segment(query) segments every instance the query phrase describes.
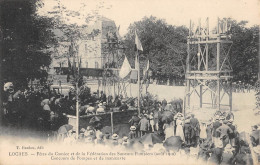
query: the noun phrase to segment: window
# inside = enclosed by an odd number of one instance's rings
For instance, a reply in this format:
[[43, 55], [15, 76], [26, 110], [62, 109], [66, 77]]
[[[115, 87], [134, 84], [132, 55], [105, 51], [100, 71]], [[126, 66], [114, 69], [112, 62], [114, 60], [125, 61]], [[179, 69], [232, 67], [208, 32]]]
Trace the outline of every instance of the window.
[[99, 62], [95, 62], [95, 68], [99, 68], [98, 63]]
[[85, 43], [85, 53], [87, 53], [88, 47], [87, 43], [86, 45]]
[[88, 62], [84, 63], [86, 64], [86, 68], [88, 68]]

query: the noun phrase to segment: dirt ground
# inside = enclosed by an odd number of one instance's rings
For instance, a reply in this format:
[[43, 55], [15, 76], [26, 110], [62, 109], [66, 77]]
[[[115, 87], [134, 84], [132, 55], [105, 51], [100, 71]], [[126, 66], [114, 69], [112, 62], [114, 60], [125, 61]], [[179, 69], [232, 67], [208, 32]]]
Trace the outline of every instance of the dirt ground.
[[[260, 123], [260, 116], [255, 115], [254, 109], [255, 107], [255, 93], [252, 89], [250, 93], [232, 93], [232, 111], [235, 116], [234, 124], [236, 124], [239, 131], [247, 131], [245, 132], [251, 131], [251, 126]], [[150, 84], [147, 90], [150, 94], [157, 95], [158, 100], [167, 99], [165, 100], [170, 101], [176, 98], [180, 98], [184, 99], [185, 91], [185, 86], [172, 86], [160, 85]], [[202, 109], [199, 108], [199, 98], [194, 91], [191, 95], [191, 109], [194, 114], [201, 120], [208, 120], [212, 117], [216, 110], [217, 109], [213, 109], [208, 105], [203, 105]], [[127, 87], [125, 89], [128, 97], [137, 97], [138, 93], [137, 84], [126, 84]], [[207, 91], [203, 94], [203, 103], [211, 103], [211, 92]], [[106, 88], [99, 87], [99, 91], [100, 90], [106, 91], [107, 95], [113, 93], [113, 86]], [[221, 104], [229, 104], [229, 99], [227, 93], [223, 97]], [[98, 85], [89, 85], [91, 91], [95, 91], [98, 89]], [[221, 107], [222, 110], [228, 110], [228, 107], [222, 106]], [[143, 86], [142, 94], [145, 94], [145, 86]], [[117, 88], [115, 88], [117, 93], [118, 93]], [[221, 92], [221, 97], [223, 93]]]

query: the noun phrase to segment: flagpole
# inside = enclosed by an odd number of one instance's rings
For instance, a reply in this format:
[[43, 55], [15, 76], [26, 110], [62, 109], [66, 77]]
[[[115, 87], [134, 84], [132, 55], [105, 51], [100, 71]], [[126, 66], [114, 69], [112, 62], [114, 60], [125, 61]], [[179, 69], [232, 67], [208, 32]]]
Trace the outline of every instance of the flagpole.
[[79, 66], [79, 58], [77, 53], [77, 59], [78, 63], [77, 72], [78, 72], [76, 78], [76, 139], [80, 138], [79, 137], [79, 116], [80, 118], [79, 113], [79, 93], [78, 84], [80, 76], [79, 73], [80, 73], [79, 70], [80, 69]]
[[137, 50], [137, 54], [138, 68], [138, 115], [140, 115], [140, 65], [139, 61], [138, 48]]

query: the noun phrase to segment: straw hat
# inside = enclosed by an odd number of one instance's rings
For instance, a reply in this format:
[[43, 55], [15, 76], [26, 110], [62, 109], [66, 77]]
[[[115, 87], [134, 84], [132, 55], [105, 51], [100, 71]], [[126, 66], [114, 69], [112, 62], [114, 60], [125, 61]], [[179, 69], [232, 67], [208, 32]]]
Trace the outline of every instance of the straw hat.
[[50, 108], [48, 104], [46, 104], [43, 106], [43, 110], [50, 111]]
[[128, 139], [127, 135], [126, 137], [125, 135], [122, 139], [124, 140], [122, 141], [127, 141]]
[[82, 133], [84, 133], [86, 130], [87, 129], [81, 128], [80, 131]]
[[119, 137], [116, 133], [112, 135], [112, 139], [115, 140], [117, 140]]
[[88, 131], [92, 130], [91, 126], [87, 126], [86, 130]]
[[224, 116], [220, 116], [219, 120], [220, 119], [221, 120], [225, 120], [225, 117]]
[[189, 124], [187, 123], [190, 123], [190, 119], [186, 119], [185, 122], [185, 123]]
[[135, 126], [131, 126], [130, 129], [131, 131], [135, 131], [136, 129], [136, 127]]

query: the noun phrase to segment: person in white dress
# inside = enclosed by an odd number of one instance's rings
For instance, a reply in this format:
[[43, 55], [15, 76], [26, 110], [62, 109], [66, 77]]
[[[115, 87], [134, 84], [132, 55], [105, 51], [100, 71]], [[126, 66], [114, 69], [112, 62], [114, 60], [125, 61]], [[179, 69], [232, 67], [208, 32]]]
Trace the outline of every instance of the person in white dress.
[[174, 136], [174, 125], [172, 121], [171, 123], [167, 124], [169, 123], [165, 123], [163, 126], [163, 128], [165, 136], [165, 140], [170, 137], [173, 136]]
[[153, 113], [152, 111], [149, 116], [151, 128], [152, 130], [153, 133], [155, 129], [154, 130], [155, 125]]
[[184, 123], [183, 119], [181, 114], [179, 114], [177, 115], [176, 126], [177, 124], [176, 131], [176, 136], [180, 136], [183, 141], [185, 140], [184, 137], [183, 127]]

